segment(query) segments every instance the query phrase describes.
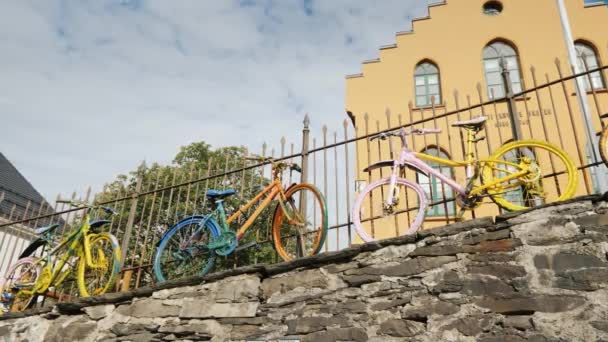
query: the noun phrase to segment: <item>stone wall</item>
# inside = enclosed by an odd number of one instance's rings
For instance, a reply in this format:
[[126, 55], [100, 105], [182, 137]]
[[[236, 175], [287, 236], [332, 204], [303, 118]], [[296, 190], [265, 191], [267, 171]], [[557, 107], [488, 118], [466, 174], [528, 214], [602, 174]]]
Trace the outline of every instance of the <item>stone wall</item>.
[[7, 341], [156, 341], [189, 340], [234, 341], [243, 340], [364, 341], [608, 341], [608, 264], [607, 260], [608, 204], [597, 197], [586, 197], [576, 201], [497, 218], [483, 218], [420, 232], [414, 235], [357, 246], [341, 251], [283, 264], [250, 266], [195, 279], [166, 283], [161, 286], [105, 295], [57, 305], [53, 308], [34, 312], [0, 316], [0, 336]]

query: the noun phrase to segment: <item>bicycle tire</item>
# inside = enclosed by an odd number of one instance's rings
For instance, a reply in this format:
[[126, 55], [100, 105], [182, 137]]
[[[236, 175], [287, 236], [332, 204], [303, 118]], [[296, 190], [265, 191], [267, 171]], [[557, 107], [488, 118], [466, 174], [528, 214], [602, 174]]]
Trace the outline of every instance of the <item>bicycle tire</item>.
[[[499, 185], [488, 188], [487, 192], [495, 203], [504, 209], [511, 211], [521, 210], [536, 206], [538, 205], [528, 205], [524, 202], [531, 203], [534, 201], [539, 205], [549, 202], [561, 201], [566, 200], [574, 196], [578, 183], [578, 178], [577, 169], [574, 163], [565, 151], [551, 144], [542, 141], [532, 140], [522, 140], [510, 142], [504, 145], [493, 153], [483, 165], [482, 176], [482, 183], [487, 184], [497, 181], [501, 177], [496, 177], [494, 173], [497, 172], [496, 161], [500, 161], [502, 157], [510, 153], [533, 151], [532, 148], [539, 148], [549, 153], [549, 157], [539, 158], [536, 152], [527, 152], [527, 157], [534, 160], [533, 162], [538, 171], [536, 176], [540, 183], [543, 179], [543, 165], [545, 169], [550, 165], [552, 170], [557, 159], [563, 163], [563, 170], [553, 170], [548, 175], [555, 174], [554, 178], [556, 185], [557, 198], [555, 199], [541, 203], [541, 199], [521, 199], [523, 205], [516, 203], [505, 196], [505, 188], [517, 188], [517, 183], [498, 183]], [[532, 184], [529, 180], [519, 178], [518, 182], [525, 186], [524, 184]], [[559, 182], [558, 177], [567, 184], [563, 187], [559, 186]], [[502, 168], [498, 172], [510, 171]], [[538, 186], [542, 189], [542, 184]]]
[[[210, 233], [206, 236], [210, 239], [206, 244], [210, 243], [217, 239], [219, 235], [219, 230], [215, 221], [211, 218], [196, 216], [181, 221], [172, 227], [163, 237], [156, 250], [153, 265], [155, 276], [158, 282], [163, 282], [177, 277], [168, 275], [170, 274], [167, 269], [163, 270], [163, 251], [167, 248], [172, 237], [174, 237], [178, 231], [193, 226], [197, 227], [201, 224], [206, 225], [201, 229]], [[211, 251], [207, 260], [201, 270], [195, 273], [194, 275], [202, 276], [208, 273], [213, 267], [215, 260], [215, 253]], [[169, 264], [173, 265], [173, 261], [168, 261]]]
[[[120, 271], [121, 259], [121, 252], [119, 244], [115, 236], [108, 233], [101, 233], [97, 234], [90, 234], [88, 237], [90, 240], [89, 246], [92, 262], [99, 267], [90, 268], [87, 264], [85, 254], [80, 256], [78, 268], [77, 281], [80, 294], [83, 297], [88, 297], [94, 295], [99, 295], [107, 292], [114, 284]], [[92, 279], [97, 274], [102, 276], [102, 279]], [[103, 247], [110, 247], [109, 251], [102, 250]], [[105, 241], [107, 243], [105, 246], [99, 245]]]
[[[383, 178], [367, 185], [357, 197], [353, 206], [351, 213], [351, 217], [355, 230], [361, 239], [365, 242], [371, 242], [376, 240], [376, 238], [369, 235], [362, 225], [361, 211], [366, 200], [373, 190], [385, 185], [390, 184], [390, 178]], [[427, 198], [422, 188], [418, 183], [402, 178], [397, 178], [395, 184], [402, 185], [413, 190], [417, 197], [419, 205], [418, 212], [415, 216], [415, 218], [403, 235], [414, 234], [422, 224], [424, 220], [428, 203]], [[376, 200], [383, 204], [384, 197]], [[394, 227], [396, 231], [400, 231], [399, 227]], [[372, 203], [373, 199], [369, 199], [370, 203]], [[401, 213], [395, 213], [398, 215]]]
[[607, 167], [608, 167], [608, 126], [602, 130], [599, 141], [599, 152], [602, 160]]
[[[294, 194], [300, 191], [311, 191], [313, 208], [318, 207], [319, 211], [312, 214], [312, 219], [308, 210], [309, 199], [306, 194], [306, 222], [303, 224], [313, 222], [313, 230], [309, 232], [306, 226], [306, 236], [312, 235], [313, 239], [310, 245], [310, 252], [306, 246], [304, 251], [301, 250], [304, 243], [298, 241], [298, 236], [303, 236], [292, 225], [289, 221], [289, 216], [295, 215], [286, 215], [279, 202], [275, 210], [272, 223], [272, 232], [275, 249], [284, 261], [290, 261], [302, 257], [318, 254], [326, 240], [328, 229], [328, 214], [324, 196], [314, 185], [307, 183], [301, 183], [288, 188], [285, 194], [286, 198], [285, 205], [289, 208], [295, 209], [301, 214], [301, 209], [296, 208], [295, 201], [301, 204], [299, 199], [294, 198]], [[290, 251], [289, 241], [295, 236], [294, 252]]]
[[[30, 257], [17, 260], [9, 269], [4, 278], [3, 281], [0, 294], [4, 297], [9, 295], [13, 297], [8, 311], [12, 312], [19, 311], [23, 311], [31, 307], [32, 304], [37, 297], [36, 293], [29, 294], [25, 294], [20, 290], [15, 293], [13, 280], [17, 277], [13, 275], [20, 268], [25, 265], [29, 265], [35, 272], [33, 279], [28, 279], [28, 284], [31, 284], [31, 288], [26, 289], [32, 291], [42, 271], [40, 265], [36, 264], [34, 258], [28, 258]], [[21, 287], [25, 284], [19, 284]], [[24, 281], [20, 279], [20, 283]]]

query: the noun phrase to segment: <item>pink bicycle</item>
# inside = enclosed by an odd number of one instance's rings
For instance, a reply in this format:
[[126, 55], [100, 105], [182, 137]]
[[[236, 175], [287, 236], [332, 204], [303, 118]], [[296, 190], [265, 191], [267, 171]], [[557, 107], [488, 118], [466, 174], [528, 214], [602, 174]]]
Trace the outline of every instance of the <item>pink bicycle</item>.
[[[400, 136], [402, 148], [398, 159], [381, 161], [367, 167], [363, 172], [369, 172], [377, 168], [391, 167], [390, 176], [372, 182], [357, 196], [351, 215], [357, 234], [366, 242], [373, 241], [380, 230], [385, 238], [391, 235], [412, 234], [422, 225], [430, 202], [422, 186], [416, 182], [400, 177], [403, 168], [407, 167], [434, 182], [436, 187], [441, 187], [441, 193], [446, 195], [446, 190], [452, 189], [455, 193], [454, 200], [461, 209], [457, 218], [462, 217], [464, 210], [473, 209], [480, 205], [484, 197], [489, 197], [501, 207], [507, 210], [519, 210], [554, 201], [566, 200], [574, 195], [577, 185], [577, 169], [572, 161], [563, 150], [546, 142], [534, 140], [518, 140], [503, 145], [486, 159], [477, 159], [475, 143], [484, 139], [475, 137], [483, 128], [486, 118], [482, 116], [471, 120], [456, 122], [451, 126], [464, 128], [467, 132], [466, 160], [462, 161], [452, 160], [428, 154], [415, 152], [408, 149], [406, 136], [410, 134], [422, 135], [440, 133], [441, 129], [412, 129], [407, 131], [402, 128], [396, 131], [381, 133], [370, 138], [370, 140], [378, 138], [384, 140], [391, 136]], [[461, 185], [451, 178], [451, 173], [445, 174], [426, 163], [423, 159], [437, 165], [466, 168], [466, 185]], [[452, 206], [451, 198], [445, 199], [432, 198], [433, 205]], [[450, 210], [445, 210], [445, 214], [450, 214]]]

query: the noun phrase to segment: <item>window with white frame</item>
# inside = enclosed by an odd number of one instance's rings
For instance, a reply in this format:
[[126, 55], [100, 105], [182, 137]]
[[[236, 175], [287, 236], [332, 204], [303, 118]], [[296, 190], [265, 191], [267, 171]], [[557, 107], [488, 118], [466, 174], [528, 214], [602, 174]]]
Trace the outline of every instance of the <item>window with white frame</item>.
[[483, 63], [487, 88], [488, 98], [503, 98], [506, 94], [506, 90], [503, 81], [501, 71], [501, 60], [504, 59], [511, 83], [513, 92], [516, 93], [521, 92], [522, 88], [521, 83], [521, 77], [517, 54], [513, 47], [501, 41], [497, 41], [486, 46], [483, 51]]
[[441, 94], [440, 85], [439, 70], [436, 65], [429, 62], [424, 62], [417, 65], [414, 74], [416, 106], [419, 107], [424, 107], [431, 106], [432, 102], [431, 98], [434, 97], [434, 103], [437, 104], [441, 103]]
[[[577, 55], [577, 63], [581, 70], [584, 72], [598, 68], [598, 59], [594, 48], [588, 44], [580, 42], [575, 42], [575, 48]], [[604, 89], [605, 87], [601, 72], [597, 71], [587, 75], [585, 78], [586, 90], [589, 91], [593, 88], [594, 89]]]

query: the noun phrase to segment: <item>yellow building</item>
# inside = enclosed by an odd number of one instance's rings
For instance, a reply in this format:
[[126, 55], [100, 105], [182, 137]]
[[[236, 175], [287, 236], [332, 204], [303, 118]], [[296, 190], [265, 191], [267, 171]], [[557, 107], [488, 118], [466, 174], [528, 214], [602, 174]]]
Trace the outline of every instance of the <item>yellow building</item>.
[[[453, 121], [472, 118], [482, 115], [489, 117], [483, 134], [486, 138], [477, 148], [480, 157], [488, 156], [490, 152], [512, 139], [511, 127], [506, 103], [503, 99], [505, 90], [499, 65], [501, 58], [506, 62], [514, 93], [530, 90], [516, 99], [515, 103], [521, 124], [522, 137], [548, 141], [564, 149], [579, 166], [588, 165], [591, 151], [587, 146], [583, 117], [579, 109], [573, 79], [568, 79], [545, 86], [540, 85], [572, 75], [556, 0], [449, 0], [429, 7], [428, 16], [413, 20], [411, 31], [397, 33], [395, 44], [380, 47], [379, 58], [363, 62], [362, 73], [346, 77], [346, 107], [354, 118], [358, 137], [402, 124], [418, 123], [413, 127], [436, 127], [443, 130], [442, 134], [420, 136], [410, 139], [410, 148], [454, 159], [463, 159], [460, 128], [450, 126]], [[594, 70], [608, 61], [608, 8], [604, 1], [565, 0], [579, 62], [584, 70]], [[391, 157], [389, 143], [362, 140], [357, 143], [357, 179], [368, 182], [388, 175], [389, 169], [362, 172], [366, 166]], [[588, 101], [596, 132], [601, 130], [600, 114], [608, 113], [607, 72], [603, 69], [587, 76]], [[429, 208], [424, 228], [453, 221], [459, 209], [451, 202]], [[430, 197], [451, 199], [455, 193], [439, 182], [412, 172], [406, 172], [406, 178], [413, 179], [424, 185]], [[603, 170], [596, 168], [583, 168], [579, 175], [577, 195], [592, 193]], [[407, 224], [399, 224], [398, 231], [384, 228], [382, 219], [372, 228], [368, 223], [365, 228], [379, 238], [403, 234]], [[464, 217], [495, 215], [499, 213], [497, 206], [487, 199], [473, 212], [467, 212]], [[443, 167], [442, 172], [453, 175], [461, 185], [465, 181], [465, 170]], [[465, 110], [458, 110], [491, 100], [495, 102]], [[400, 145], [395, 139], [392, 143], [394, 156]], [[544, 184], [548, 192], [552, 191], [550, 184]]]

